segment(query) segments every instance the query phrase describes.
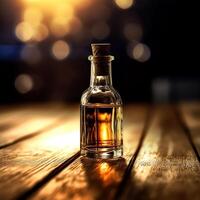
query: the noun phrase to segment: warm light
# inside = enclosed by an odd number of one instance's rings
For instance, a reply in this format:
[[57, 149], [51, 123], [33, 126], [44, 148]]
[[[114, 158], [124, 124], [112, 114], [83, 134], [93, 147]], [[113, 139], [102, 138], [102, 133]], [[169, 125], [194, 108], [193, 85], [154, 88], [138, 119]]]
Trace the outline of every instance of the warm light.
[[100, 177], [99, 178], [103, 181], [101, 182], [105, 185], [109, 185], [113, 178], [115, 178], [115, 174], [111, 173], [112, 169], [114, 172], [114, 169], [112, 168], [111, 167], [107, 162], [103, 162], [99, 164], [99, 173]]
[[43, 140], [40, 140], [43, 146], [47, 146], [48, 148], [52, 148], [56, 150], [63, 148], [73, 149], [79, 147], [80, 141], [80, 137], [78, 129], [77, 128], [79, 123], [76, 119], [78, 118], [71, 118], [71, 119], [69, 122], [69, 123], [64, 124], [56, 128], [51, 131], [50, 130], [51, 134], [49, 133], [48, 137], [44, 137]]
[[99, 131], [98, 137], [99, 137], [98, 139], [104, 143], [107, 144], [108, 141], [112, 139], [112, 134], [111, 119], [111, 114], [103, 113], [102, 114], [98, 114], [98, 122], [99, 120], [98, 127], [98, 133]]
[[84, 3], [89, 3], [89, 0], [75, 0], [77, 1], [71, 0], [41, 0], [43, 1], [39, 0], [22, 0], [25, 4], [30, 5], [30, 4], [33, 5], [43, 5], [41, 4], [48, 5], [63, 4], [67, 3], [73, 5], [73, 6], [76, 5], [78, 6], [80, 3], [86, 2]]
[[20, 40], [24, 42], [33, 41], [41, 41], [45, 39], [48, 35], [48, 30], [46, 26], [42, 24], [34, 25], [27, 22], [22, 22], [18, 24], [15, 31], [16, 35]]
[[55, 18], [54, 18], [50, 25], [51, 31], [55, 36], [60, 37], [64, 36], [65, 35], [69, 32], [70, 29], [68, 23], [68, 19], [65, 17], [60, 16]]
[[56, 17], [51, 23], [51, 31], [55, 36], [60, 37], [64, 36], [65, 35], [70, 33], [73, 34], [79, 33], [81, 28], [82, 28], [82, 24], [80, 20], [76, 17], [69, 18], [61, 16], [60, 17]]
[[70, 17], [74, 16], [74, 7], [73, 9], [72, 5], [68, 4], [70, 3], [62, 0], [60, 3], [55, 2], [57, 3], [56, 4], [52, 6], [54, 6], [54, 11], [53, 15], [56, 16], [64, 16], [68, 18], [72, 18]]
[[104, 162], [99, 164], [99, 168], [100, 172], [99, 170], [100, 174], [100, 175], [105, 176], [106, 173], [110, 173], [109, 172], [111, 169], [108, 163]]
[[111, 115], [107, 113], [103, 113], [98, 115], [98, 120], [103, 121], [110, 121], [111, 117]]
[[150, 56], [151, 56], [151, 52], [148, 46], [144, 44], [140, 43], [138, 43], [133, 49], [132, 54], [134, 59], [140, 61], [140, 62], [144, 62], [148, 60], [149, 60]]
[[[5, 118], [5, 117], [1, 119], [1, 123], [4, 119], [7, 119], [10, 122], [8, 123], [13, 123], [14, 126], [9, 130], [9, 137], [6, 133], [6, 131], [1, 131], [2, 136], [3, 134], [2, 138], [6, 139], [9, 141], [15, 140], [16, 138], [20, 138], [30, 134], [36, 133], [40, 131], [46, 127], [51, 125], [55, 123], [57, 119], [57, 117], [56, 117], [50, 113], [47, 116], [41, 109], [37, 110], [38, 109], [34, 107], [35, 111], [26, 109], [22, 111], [21, 110], [17, 110], [17, 112], [8, 113], [7, 118]], [[19, 114], [21, 113], [22, 115]]]
[[43, 17], [42, 13], [39, 9], [31, 7], [27, 9], [26, 9], [24, 13], [24, 21], [25, 21], [31, 24], [36, 25], [37, 25], [42, 21]]
[[131, 41], [135, 40], [136, 41], [140, 41], [142, 37], [143, 32], [142, 29], [141, 25], [137, 23], [129, 23], [127, 24], [126, 24], [123, 31], [124, 35], [126, 38], [127, 39]]
[[116, 5], [120, 8], [123, 9], [128, 9], [129, 8], [133, 5], [134, 1], [132, 0], [115, 0]]
[[57, 37], [62, 37], [69, 33], [74, 34], [79, 33], [82, 26], [81, 20], [76, 17], [76, 12], [80, 7], [84, 7], [89, 4], [88, 0], [58, 0], [20, 0], [24, 3], [25, 9], [22, 15], [22, 22], [17, 25], [16, 30], [16, 35], [21, 41], [26, 42], [39, 42], [45, 39], [48, 35], [48, 30], [50, 30], [53, 35]]
[[40, 41], [45, 40], [43, 39], [47, 38], [48, 34], [48, 30], [46, 26], [42, 24], [39, 24], [39, 25], [35, 27], [34, 33], [32, 39], [39, 42]]
[[22, 22], [20, 23], [16, 26], [15, 33], [18, 38], [19, 39], [24, 42], [25, 42], [29, 41], [32, 37], [34, 33], [34, 31], [32, 27], [29, 23], [25, 22]]
[[109, 33], [110, 33], [110, 29], [107, 23], [103, 22], [98, 22], [100, 23], [96, 23], [92, 28], [91, 32], [93, 37], [100, 40], [102, 39], [106, 39], [104, 38], [108, 37]]
[[21, 54], [21, 58], [26, 62], [30, 64], [35, 64], [40, 61], [41, 57], [41, 53], [39, 49], [36, 45], [27, 45], [22, 49]]
[[59, 127], [54, 130], [55, 133], [56, 131], [60, 135], [62, 134], [62, 136], [59, 136], [54, 135], [47, 138], [42, 141], [43, 145], [45, 145], [52, 148], [57, 149], [63, 148], [67, 146], [68, 149], [72, 149], [79, 146], [80, 138], [80, 137], [77, 130], [77, 123], [75, 128], [72, 124], [72, 127], [74, 128], [70, 128], [71, 124], [66, 125], [68, 126], [64, 125]]
[[55, 58], [59, 60], [63, 60], [64, 59], [68, 56], [70, 52], [70, 48], [69, 46], [65, 41], [59, 40], [60, 41], [56, 41], [53, 45], [52, 48], [52, 52]]
[[[116, 168], [117, 164], [115, 163], [111, 164], [113, 163], [106, 162], [102, 162], [98, 164], [97, 169], [99, 169], [99, 179], [100, 179], [102, 184], [105, 186], [107, 186], [111, 184], [119, 182], [121, 180], [120, 171], [120, 170]], [[120, 162], [119, 160], [118, 163]]]
[[31, 76], [27, 74], [22, 74], [18, 76], [15, 81], [15, 88], [16, 88], [18, 92], [23, 94], [29, 92], [33, 87], [33, 80]]
[[109, 126], [108, 127], [107, 123], [102, 123], [98, 125], [100, 136], [99, 134], [100, 141], [104, 141], [109, 140], [111, 132]]
[[154, 170], [159, 168], [159, 172], [162, 178], [158, 179], [160, 184], [162, 182], [160, 181], [168, 182], [169, 186], [173, 178], [175, 181], [177, 177], [179, 177], [181, 171], [180, 168], [184, 165], [185, 167], [185, 162], [191, 162], [187, 160], [192, 157], [188, 153], [188, 156], [183, 159], [178, 158], [174, 160], [176, 161], [175, 162], [171, 162], [171, 158], [170, 160], [171, 154], [176, 155], [173, 151], [173, 143], [170, 142], [166, 143], [166, 150], [167, 150], [165, 154], [161, 156], [159, 154], [160, 150], [160, 146], [162, 135], [163, 134], [161, 128], [153, 129], [150, 128], [149, 133], [154, 133], [152, 134], [147, 135], [147, 136], [144, 142], [144, 146], [140, 152], [134, 165], [133, 170], [135, 180], [138, 184], [145, 183], [149, 180], [149, 177], [156, 171]]

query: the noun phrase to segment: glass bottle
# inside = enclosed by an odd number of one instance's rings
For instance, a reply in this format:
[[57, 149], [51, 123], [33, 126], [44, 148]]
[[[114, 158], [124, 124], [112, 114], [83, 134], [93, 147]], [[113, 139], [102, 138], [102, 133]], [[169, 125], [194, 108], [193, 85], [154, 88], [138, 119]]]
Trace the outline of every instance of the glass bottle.
[[122, 126], [123, 118], [122, 101], [120, 96], [118, 92], [114, 89], [112, 85], [111, 62], [115, 58], [110, 55], [110, 44], [104, 43], [98, 44], [92, 44], [92, 49], [93, 55], [88, 57], [91, 62], [91, 68], [90, 87], [83, 93], [81, 98], [80, 115], [80, 143], [81, 155], [92, 158], [117, 158], [123, 156], [123, 149]]

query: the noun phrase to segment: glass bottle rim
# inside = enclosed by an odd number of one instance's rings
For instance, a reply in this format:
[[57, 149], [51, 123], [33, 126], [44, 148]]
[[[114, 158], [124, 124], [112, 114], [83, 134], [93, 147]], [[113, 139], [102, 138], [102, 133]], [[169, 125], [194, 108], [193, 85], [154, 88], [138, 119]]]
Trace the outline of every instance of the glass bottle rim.
[[90, 55], [88, 58], [88, 60], [93, 61], [97, 61], [95, 62], [102, 61], [108, 61], [109, 62], [114, 60], [114, 56], [110, 55], [104, 56], [96, 56]]

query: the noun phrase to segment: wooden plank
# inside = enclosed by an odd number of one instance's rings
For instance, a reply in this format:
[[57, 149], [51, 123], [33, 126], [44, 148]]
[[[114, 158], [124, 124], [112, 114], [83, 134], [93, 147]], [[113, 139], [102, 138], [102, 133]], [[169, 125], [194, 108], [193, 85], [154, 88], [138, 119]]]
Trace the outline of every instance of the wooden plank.
[[31, 105], [23, 107], [15, 107], [7, 109], [6, 108], [1, 112], [0, 117], [0, 148], [3, 148], [10, 145], [27, 138], [27, 136], [32, 136], [40, 133], [48, 129], [48, 128], [52, 128], [58, 124], [62, 119], [70, 116], [70, 112], [66, 112], [66, 110], [69, 110], [66, 106], [57, 104], [48, 104], [46, 105]]
[[141, 149], [134, 165], [127, 183], [124, 187], [124, 190], [120, 199], [167, 199], [194, 199], [200, 199], [199, 189], [200, 187], [200, 166], [196, 156], [182, 128], [178, 122], [175, 113], [168, 107], [163, 106], [156, 110], [154, 117], [152, 115], [152, 123], [148, 132], [145, 138]]
[[[0, 150], [0, 199], [15, 199], [22, 193], [33, 187], [37, 182], [50, 173], [54, 169], [59, 166], [76, 153], [79, 149], [80, 136], [79, 135], [79, 114], [78, 109], [69, 112], [70, 109], [64, 111], [68, 113], [65, 122], [50, 130], [29, 139], [22, 141], [21, 142]], [[69, 119], [69, 115], [71, 116]]]
[[192, 103], [184, 103], [180, 105], [179, 109], [181, 112], [181, 116], [183, 120], [183, 123], [185, 123], [185, 129], [189, 128], [189, 133], [187, 134], [191, 134], [192, 144], [193, 142], [198, 152], [198, 156], [200, 156], [200, 103], [198, 102], [194, 102]]
[[145, 119], [147, 114], [147, 110], [145, 106], [127, 106], [124, 111], [125, 115], [124, 126], [124, 158], [117, 160], [102, 160], [84, 159], [82, 158], [78, 159], [69, 166], [53, 179], [35, 195], [31, 198], [36, 199], [77, 199], [108, 199], [112, 198], [116, 191], [117, 187], [121, 181], [127, 166], [131, 158], [135, 152], [137, 148], [144, 127]]

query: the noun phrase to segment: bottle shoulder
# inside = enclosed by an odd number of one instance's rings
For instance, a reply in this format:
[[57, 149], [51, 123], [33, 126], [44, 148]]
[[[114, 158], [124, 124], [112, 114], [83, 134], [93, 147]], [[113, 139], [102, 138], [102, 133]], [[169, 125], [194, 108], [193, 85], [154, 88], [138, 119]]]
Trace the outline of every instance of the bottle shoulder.
[[105, 104], [122, 105], [122, 100], [120, 95], [113, 87], [109, 86], [97, 86], [93, 87], [90, 87], [86, 90], [83, 93], [81, 99], [81, 103], [82, 105], [91, 104], [97, 104], [95, 103]]

